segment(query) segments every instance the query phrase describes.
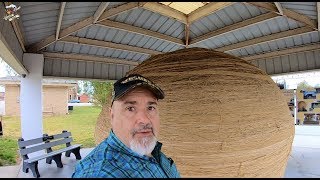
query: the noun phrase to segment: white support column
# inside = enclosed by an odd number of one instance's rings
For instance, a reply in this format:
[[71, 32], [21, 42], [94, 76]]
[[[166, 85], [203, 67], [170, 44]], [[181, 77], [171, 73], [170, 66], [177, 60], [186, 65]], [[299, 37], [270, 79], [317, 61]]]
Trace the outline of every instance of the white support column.
[[297, 98], [296, 93], [297, 95], [296, 90], [295, 88], [294, 91], [294, 124], [296, 125], [300, 125], [298, 124], [297, 123]]
[[26, 140], [41, 137], [43, 133], [43, 126], [42, 119], [43, 121], [42, 108], [42, 84], [43, 70], [44, 58], [43, 54], [24, 53], [23, 58], [23, 63], [26, 68], [29, 72], [27, 76], [21, 78], [20, 95], [21, 127], [21, 131], [22, 137]]

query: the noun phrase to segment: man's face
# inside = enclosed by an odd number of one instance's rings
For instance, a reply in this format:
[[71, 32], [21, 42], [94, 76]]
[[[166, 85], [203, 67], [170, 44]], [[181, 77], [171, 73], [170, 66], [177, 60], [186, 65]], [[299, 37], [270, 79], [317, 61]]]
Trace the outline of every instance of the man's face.
[[110, 110], [111, 124], [113, 131], [120, 140], [128, 147], [139, 154], [144, 155], [149, 155], [153, 149], [156, 143], [156, 137], [158, 137], [160, 125], [160, 122], [158, 108], [158, 102], [155, 96], [149, 90], [144, 88], [139, 87], [134, 89], [122, 97], [118, 100], [114, 102]]

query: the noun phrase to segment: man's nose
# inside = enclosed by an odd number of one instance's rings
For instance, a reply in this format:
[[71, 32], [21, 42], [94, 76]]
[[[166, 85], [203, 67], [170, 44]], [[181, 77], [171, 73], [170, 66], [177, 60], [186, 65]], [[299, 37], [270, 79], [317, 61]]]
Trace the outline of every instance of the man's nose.
[[150, 122], [150, 118], [147, 111], [143, 110], [142, 110], [138, 112], [137, 122], [138, 120], [137, 124], [138, 123], [148, 124]]

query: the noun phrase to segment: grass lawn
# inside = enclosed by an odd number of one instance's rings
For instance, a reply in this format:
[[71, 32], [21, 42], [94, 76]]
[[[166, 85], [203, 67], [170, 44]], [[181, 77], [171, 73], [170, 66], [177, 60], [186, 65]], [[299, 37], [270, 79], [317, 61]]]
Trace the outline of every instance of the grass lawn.
[[[82, 148], [87, 148], [95, 146], [94, 141], [94, 131], [97, 119], [101, 109], [100, 107], [80, 106], [74, 106], [73, 110], [68, 115], [54, 116], [44, 116], [43, 121], [43, 132], [50, 135], [60, 133], [64, 130], [70, 131], [74, 140], [73, 144], [83, 144]], [[20, 122], [20, 117], [6, 117], [4, 116], [2, 121], [3, 131], [3, 136], [0, 136], [0, 166], [15, 165], [19, 156], [18, 151], [17, 140], [21, 137]]]

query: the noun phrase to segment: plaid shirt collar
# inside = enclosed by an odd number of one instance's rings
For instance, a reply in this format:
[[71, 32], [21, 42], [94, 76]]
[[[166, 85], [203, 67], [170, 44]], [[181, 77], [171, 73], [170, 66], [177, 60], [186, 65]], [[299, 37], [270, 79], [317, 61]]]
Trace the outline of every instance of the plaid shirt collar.
[[[114, 133], [112, 129], [111, 130], [109, 134], [109, 138], [108, 136], [107, 142], [112, 148], [117, 150], [118, 151], [122, 153], [129, 154], [138, 158], [141, 158], [146, 160], [150, 160], [150, 157], [149, 157], [145, 155], [142, 156], [132, 150], [123, 143]], [[162, 145], [163, 144], [157, 141], [156, 145], [151, 154], [152, 154], [153, 158], [155, 158], [157, 162], [160, 162], [160, 154]]]

